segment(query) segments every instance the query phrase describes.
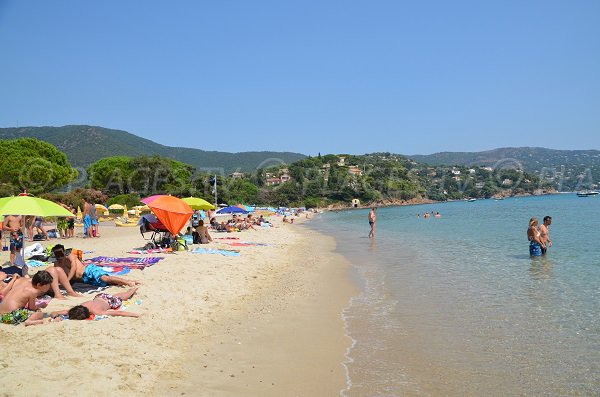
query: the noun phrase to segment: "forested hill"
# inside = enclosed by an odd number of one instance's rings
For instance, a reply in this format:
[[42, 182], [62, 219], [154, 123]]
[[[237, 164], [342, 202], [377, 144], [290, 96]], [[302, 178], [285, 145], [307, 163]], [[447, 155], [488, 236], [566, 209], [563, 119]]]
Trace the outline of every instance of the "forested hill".
[[174, 159], [193, 166], [199, 170], [223, 170], [226, 174], [238, 170], [245, 172], [255, 171], [259, 166], [272, 165], [276, 163], [290, 163], [305, 158], [303, 154], [288, 152], [247, 152], [233, 153], [213, 151], [206, 151], [198, 149], [165, 146], [149, 140], [124, 131], [84, 125], [70, 125], [61, 127], [40, 127], [0, 128], [0, 139], [10, 139], [30, 137], [50, 143], [66, 154], [69, 161], [75, 167], [86, 167], [98, 160], [106, 157], [120, 155], [129, 156], [152, 155], [156, 154], [160, 156]]
[[521, 147], [519, 148], [502, 148], [479, 152], [444, 152], [427, 155], [413, 155], [408, 157], [418, 162], [434, 165], [488, 166], [494, 168], [518, 168], [538, 175], [547, 180], [553, 180], [558, 190], [576, 190], [594, 187], [600, 180], [600, 150], [558, 150], [535, 147]]
[[600, 166], [600, 151], [596, 150], [558, 150], [535, 147], [522, 147], [518, 148], [500, 148], [492, 150], [479, 152], [443, 152], [427, 155], [413, 155], [408, 157], [418, 162], [426, 163], [432, 165], [460, 165], [469, 166], [474, 165], [495, 167], [499, 163], [515, 162], [516, 161], [520, 162], [526, 171], [540, 171], [545, 167], [556, 167], [561, 165], [586, 166]]

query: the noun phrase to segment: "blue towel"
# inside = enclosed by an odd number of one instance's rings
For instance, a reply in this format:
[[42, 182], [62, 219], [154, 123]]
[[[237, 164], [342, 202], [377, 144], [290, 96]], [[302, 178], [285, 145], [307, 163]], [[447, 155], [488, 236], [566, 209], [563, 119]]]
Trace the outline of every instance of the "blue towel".
[[199, 248], [195, 248], [191, 251], [191, 253], [204, 254], [219, 254], [224, 256], [228, 256], [235, 257], [240, 256], [240, 253], [235, 251], [227, 250], [215, 249], [205, 248], [201, 248], [197, 247]]
[[26, 262], [27, 266], [32, 267], [37, 267], [46, 266], [50, 264], [48, 263], [36, 260], [27, 260]]

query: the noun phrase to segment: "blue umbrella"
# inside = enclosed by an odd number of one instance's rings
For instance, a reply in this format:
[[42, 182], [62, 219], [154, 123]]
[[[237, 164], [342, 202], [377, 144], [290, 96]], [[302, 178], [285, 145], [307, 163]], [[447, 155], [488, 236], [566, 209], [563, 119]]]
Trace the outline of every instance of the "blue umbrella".
[[227, 206], [229, 207], [225, 207], [217, 211], [217, 214], [231, 214], [236, 213], [245, 214], [249, 212], [247, 211], [246, 211], [236, 206]]

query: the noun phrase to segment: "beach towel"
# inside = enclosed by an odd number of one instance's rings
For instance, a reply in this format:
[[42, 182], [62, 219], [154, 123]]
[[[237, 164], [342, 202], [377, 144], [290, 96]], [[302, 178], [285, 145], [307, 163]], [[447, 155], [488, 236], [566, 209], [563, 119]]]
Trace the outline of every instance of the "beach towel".
[[88, 260], [84, 261], [85, 264], [94, 264], [101, 267], [116, 268], [126, 268], [137, 269], [142, 270], [157, 263], [164, 258], [160, 257], [127, 257], [123, 258], [113, 257], [96, 257]]
[[27, 266], [32, 267], [38, 267], [45, 266], [50, 265], [48, 264], [50, 263], [37, 260], [31, 260], [31, 259], [26, 261]]
[[216, 238], [216, 239], [221, 240], [239, 240], [239, 237], [224, 237], [220, 238]]
[[137, 264], [141, 263], [148, 264], [154, 264], [165, 258], [161, 257], [106, 257], [100, 256], [98, 257], [92, 258], [86, 261], [97, 263], [130, 263]]
[[230, 243], [222, 243], [232, 246], [268, 246], [268, 244], [261, 243], [243, 242], [232, 242]]
[[173, 252], [172, 248], [164, 248], [166, 249], [160, 248], [156, 248], [158, 249], [145, 249], [147, 250], [139, 249], [135, 249], [128, 252], [128, 253], [133, 254], [145, 254], [164, 253], [171, 253]]
[[207, 248], [201, 248], [197, 247], [190, 251], [191, 253], [198, 254], [219, 254], [225, 256], [229, 256], [236, 257], [241, 255], [238, 251], [228, 250], [215, 249]]

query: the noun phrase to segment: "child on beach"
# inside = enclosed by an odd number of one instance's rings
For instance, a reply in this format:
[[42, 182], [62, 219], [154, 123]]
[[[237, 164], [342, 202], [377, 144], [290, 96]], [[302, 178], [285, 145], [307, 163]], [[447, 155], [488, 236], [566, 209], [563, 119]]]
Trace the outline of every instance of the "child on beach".
[[51, 313], [50, 315], [51, 319], [55, 319], [59, 316], [67, 314], [70, 320], [84, 320], [90, 318], [90, 315], [121, 316], [128, 317], [139, 317], [139, 314], [126, 311], [118, 310], [124, 300], [128, 300], [137, 290], [137, 287], [124, 292], [112, 295], [104, 293], [100, 293], [95, 296], [93, 300], [84, 302], [67, 310], [57, 311]]
[[12, 288], [0, 303], [0, 323], [17, 325], [23, 322], [26, 326], [39, 324], [43, 323], [43, 313], [34, 311], [38, 309], [46, 307], [47, 303], [36, 304], [36, 298], [40, 295], [46, 293], [50, 289], [53, 279], [49, 272], [43, 271], [39, 271], [31, 278], [20, 278], [14, 282]]

